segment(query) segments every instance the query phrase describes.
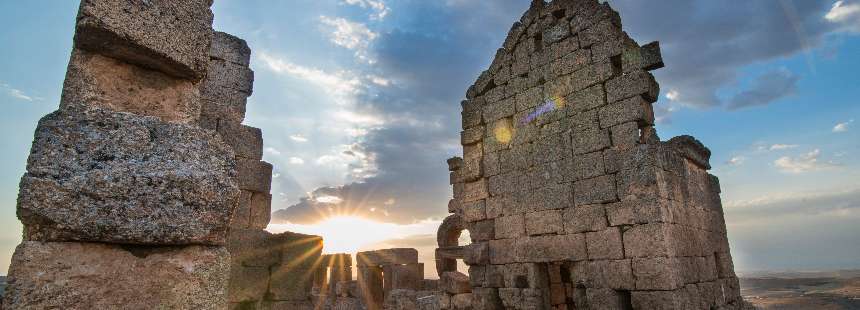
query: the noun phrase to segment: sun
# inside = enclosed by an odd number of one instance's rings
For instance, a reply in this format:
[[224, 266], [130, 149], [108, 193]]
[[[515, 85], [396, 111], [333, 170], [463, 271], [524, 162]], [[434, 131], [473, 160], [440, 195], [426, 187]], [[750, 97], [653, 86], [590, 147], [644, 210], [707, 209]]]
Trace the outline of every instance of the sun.
[[399, 236], [399, 231], [398, 226], [386, 223], [381, 223], [371, 220], [354, 216], [338, 216], [325, 219], [318, 223], [306, 225], [300, 224], [274, 224], [269, 226], [268, 230], [275, 232], [288, 231], [323, 236], [324, 244], [323, 252], [327, 254], [334, 253], [349, 253], [354, 254], [364, 247], [376, 243]]

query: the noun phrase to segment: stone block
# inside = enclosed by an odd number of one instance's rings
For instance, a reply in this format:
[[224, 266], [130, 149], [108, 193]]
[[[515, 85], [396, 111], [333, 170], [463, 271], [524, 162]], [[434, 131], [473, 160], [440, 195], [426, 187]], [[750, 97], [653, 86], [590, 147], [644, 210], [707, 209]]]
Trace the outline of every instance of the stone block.
[[527, 237], [518, 239], [517, 245], [517, 256], [521, 262], [543, 262], [566, 261], [577, 261], [586, 259], [587, 255], [585, 238], [584, 234], [571, 234], [567, 235], [551, 235]]
[[472, 294], [473, 300], [472, 305], [472, 309], [500, 310], [504, 310], [501, 299], [499, 297], [498, 290], [494, 288], [482, 288], [478, 287], [473, 289]]
[[467, 145], [477, 143], [482, 141], [484, 136], [485, 130], [484, 126], [475, 126], [477, 127], [468, 128], [461, 132], [461, 145]]
[[239, 265], [231, 265], [228, 290], [228, 299], [229, 303], [257, 302], [262, 300], [268, 291], [269, 283], [269, 267], [250, 267]]
[[594, 205], [584, 205], [571, 208], [565, 209], [563, 214], [564, 230], [566, 234], [602, 231], [607, 227], [607, 223], [605, 211], [603, 205], [598, 204]]
[[480, 221], [486, 219], [486, 205], [485, 200], [480, 200], [476, 201], [468, 202], [463, 202], [461, 212], [463, 220], [470, 223]]
[[472, 242], [488, 241], [495, 238], [494, 227], [495, 229], [495, 221], [491, 219], [489, 220], [484, 220], [475, 222], [468, 224], [468, 229]]
[[358, 266], [376, 266], [400, 264], [412, 264], [418, 262], [418, 253], [416, 249], [410, 248], [393, 248], [389, 249], [385, 249], [372, 251], [358, 252], [356, 256], [357, 260]]
[[490, 259], [492, 264], [507, 264], [517, 262], [517, 239], [502, 239], [498, 240], [489, 240]]
[[3, 309], [62, 309], [72, 307], [79, 307], [91, 309], [110, 309], [114, 308], [141, 309], [161, 308], [166, 309], [199, 309], [227, 307], [227, 283], [229, 275], [229, 255], [223, 247], [199, 246], [169, 247], [147, 247], [112, 245], [100, 243], [52, 242], [24, 241], [17, 247], [11, 261]]
[[232, 150], [212, 133], [198, 127], [162, 122], [153, 117], [145, 117], [95, 108], [62, 110], [46, 115], [38, 124], [25, 175], [20, 184], [18, 215], [25, 227], [25, 240], [54, 241], [84, 241], [163, 245], [196, 244], [223, 245], [226, 240], [226, 234], [239, 194], [234, 178], [236, 173]]
[[245, 190], [263, 193], [269, 193], [271, 189], [271, 185], [273, 166], [269, 163], [263, 161], [240, 158], [236, 158], [236, 167], [238, 175], [237, 182], [240, 189]]
[[201, 102], [199, 126], [211, 130], [216, 130], [220, 124], [229, 122], [236, 123], [240, 123], [244, 120], [246, 111], [247, 97], [243, 94], [238, 94], [230, 98], [201, 98]]
[[209, 56], [213, 58], [230, 62], [243, 66], [249, 66], [250, 62], [251, 50], [245, 40], [224, 32], [215, 31], [213, 34], [213, 38], [210, 49]]
[[641, 143], [641, 139], [639, 125], [635, 122], [629, 122], [617, 125], [610, 128], [610, 136], [614, 147], [624, 149], [635, 147], [636, 145]]
[[165, 0], [155, 0], [142, 2], [85, 0], [80, 4], [74, 42], [76, 47], [183, 78], [199, 79], [205, 76], [213, 34], [212, 27], [213, 15], [210, 9], [212, 1], [208, 0], [175, 1]]
[[481, 179], [477, 181], [465, 183], [463, 192], [462, 201], [465, 202], [472, 202], [488, 198], [489, 194], [487, 183], [487, 179]]
[[524, 215], [514, 215], [510, 216], [506, 216], [500, 217], [495, 219], [495, 237], [500, 239], [515, 238], [525, 235], [525, 220]]
[[482, 287], [486, 282], [486, 271], [489, 266], [470, 265], [468, 268], [468, 274], [470, 282], [470, 286], [474, 288], [477, 287]]
[[683, 280], [679, 272], [682, 266], [677, 258], [656, 257], [650, 258], [634, 258], [632, 261], [632, 268], [634, 276], [636, 280], [636, 290], [673, 290], [683, 286]]
[[269, 224], [271, 217], [271, 207], [272, 195], [265, 193], [253, 193], [248, 202], [250, 207], [250, 216], [249, 227], [257, 229], [265, 229]]
[[308, 270], [313, 270], [317, 268], [319, 263], [323, 246], [322, 237], [288, 232], [271, 235], [277, 248], [281, 251], [281, 258], [280, 265], [287, 270], [299, 269], [308, 274], [312, 273]]
[[208, 73], [200, 85], [200, 92], [203, 97], [209, 100], [233, 102], [239, 100], [243, 97], [248, 98], [253, 92], [254, 73], [250, 68], [227, 61], [216, 59], [210, 59], [208, 66]]
[[642, 126], [654, 124], [654, 114], [652, 105], [640, 96], [634, 96], [608, 105], [600, 109], [599, 114], [600, 124], [601, 128], [607, 128], [624, 123], [630, 122], [634, 122]]
[[521, 309], [523, 308], [522, 304], [523, 300], [522, 291], [524, 289], [518, 288], [499, 288], [498, 291], [500, 299], [504, 307], [508, 309]]
[[624, 258], [624, 247], [622, 243], [622, 235], [620, 229], [616, 227], [610, 227], [602, 231], [586, 233], [586, 241], [588, 254], [588, 258], [592, 260], [601, 259], [620, 259]]
[[145, 116], [155, 116], [165, 121], [189, 124], [198, 122], [201, 112], [201, 97], [196, 85], [191, 81], [177, 78], [158, 71], [149, 70], [98, 54], [78, 49], [73, 49], [63, 87], [60, 109], [80, 109], [84, 107], [99, 107], [120, 112], [127, 112]]
[[587, 179], [575, 182], [573, 186], [574, 198], [574, 202], [576, 206], [588, 205], [593, 204], [610, 203], [618, 200], [615, 184], [615, 179], [613, 175], [607, 175], [603, 176], [597, 177], [591, 179]]
[[563, 231], [562, 210], [549, 210], [525, 214], [525, 227], [527, 235], [540, 235], [554, 233], [560, 233]]
[[606, 206], [606, 211], [610, 226], [656, 223], [666, 223], [671, 222], [672, 217], [662, 200], [636, 199], [632, 200], [623, 200], [619, 202], [610, 204]]
[[664, 67], [664, 63], [663, 61], [660, 47], [659, 42], [655, 41], [642, 46], [640, 50], [641, 60], [640, 65], [642, 69], [649, 71], [655, 70]]
[[261, 267], [267, 269], [281, 261], [281, 249], [272, 234], [263, 230], [255, 229], [232, 229], [229, 235], [229, 239], [227, 243], [227, 248], [231, 255], [231, 260], [234, 265], [239, 265], [249, 267]]
[[451, 305], [453, 310], [472, 310], [472, 305], [473, 297], [471, 293], [465, 293], [463, 294], [459, 294], [451, 296]]
[[597, 177], [606, 174], [604, 166], [603, 152], [592, 152], [594, 153], [581, 154], [573, 157], [569, 162], [568, 170], [565, 176], [565, 180], [570, 181], [577, 181]]
[[440, 277], [440, 289], [450, 294], [459, 294], [468, 293], [472, 291], [469, 280], [468, 276], [459, 272], [444, 272]]
[[485, 265], [490, 263], [489, 246], [487, 242], [478, 242], [470, 244], [465, 247], [465, 253], [464, 262], [468, 265]]
[[630, 309], [630, 301], [631, 297], [629, 291], [618, 291], [606, 288], [586, 288], [586, 293], [588, 304], [595, 308], [604, 309], [611, 309], [615, 310]]
[[422, 289], [424, 274], [424, 263], [410, 263], [412, 264], [396, 265], [387, 265], [383, 266], [384, 290], [388, 292], [394, 290], [404, 289], [416, 291]]
[[674, 256], [674, 251], [671, 246], [670, 241], [670, 237], [668, 229], [669, 224], [656, 223], [652, 224], [635, 225], [624, 231], [623, 236], [625, 253], [625, 257], [629, 258], [640, 257], [665, 257]]
[[[311, 310], [315, 309], [314, 304], [310, 301], [263, 301], [260, 305], [260, 310]], [[339, 305], [347, 308], [339, 308], [337, 309], [352, 310], [358, 310], [357, 305], [352, 301], [357, 301], [354, 299], [348, 299], [345, 301], [346, 298], [338, 298], [337, 301], [341, 302]]]
[[261, 160], [263, 155], [263, 142], [262, 131], [258, 128], [247, 126], [239, 123], [223, 122], [218, 125], [217, 131], [224, 142], [230, 145], [237, 157], [254, 160]]
[[732, 257], [730, 253], [726, 251], [727, 252], [718, 252], [714, 253], [714, 259], [716, 267], [717, 275], [721, 278], [732, 278], [736, 277], [734, 270], [734, 267]]
[[584, 112], [606, 105], [606, 93], [602, 85], [595, 85], [576, 92], [567, 97], [566, 101], [568, 105], [568, 114], [571, 115]]
[[593, 129], [577, 130], [575, 129], [572, 133], [572, 142], [573, 154], [577, 155], [595, 152], [603, 150], [611, 146], [609, 131], [602, 129]]
[[592, 288], [607, 288], [619, 290], [630, 290], [635, 289], [635, 278], [633, 273], [631, 260], [599, 260], [595, 261], [580, 262], [586, 266], [586, 273], [583, 279], [587, 287]]
[[659, 86], [653, 76], [649, 73], [645, 71], [640, 70], [627, 73], [606, 82], [607, 101], [611, 103], [635, 96], [641, 96], [645, 101], [653, 103], [657, 100], [659, 93]]
[[381, 309], [384, 299], [382, 267], [373, 266], [364, 266], [359, 264], [357, 276], [359, 280], [357, 280], [360, 293], [363, 304], [369, 309]]
[[651, 309], [660, 310], [681, 309], [685, 308], [679, 292], [675, 291], [634, 291], [631, 295], [632, 304], [634, 309]]
[[272, 267], [271, 272], [271, 279], [269, 283], [269, 289], [268, 296], [271, 300], [284, 301], [300, 301], [307, 300], [310, 296], [312, 284], [312, 274], [309, 269], [297, 268], [290, 265], [280, 264]]

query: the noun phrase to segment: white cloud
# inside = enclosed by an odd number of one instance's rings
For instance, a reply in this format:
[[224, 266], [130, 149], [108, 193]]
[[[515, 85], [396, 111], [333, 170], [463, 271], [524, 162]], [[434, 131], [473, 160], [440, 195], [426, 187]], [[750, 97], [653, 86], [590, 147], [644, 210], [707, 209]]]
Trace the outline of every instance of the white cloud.
[[835, 133], [845, 132], [848, 131], [849, 127], [849, 125], [853, 123], [854, 121], [853, 119], [849, 120], [849, 121], [836, 124], [833, 128], [832, 131]]
[[774, 161], [774, 165], [783, 172], [796, 174], [828, 168], [835, 166], [835, 164], [826, 162], [821, 162], [819, 158], [821, 154], [820, 149], [816, 149], [808, 153], [795, 157], [784, 156]]
[[778, 150], [783, 150], [790, 149], [798, 147], [798, 145], [790, 144], [774, 144], [769, 147], [769, 150], [773, 151]]
[[846, 1], [836, 1], [833, 5], [830, 11], [824, 16], [828, 21], [842, 25], [844, 31], [860, 32], [860, 3], [846, 3]]
[[289, 163], [295, 165], [302, 165], [305, 163], [303, 159], [301, 158], [296, 157], [292, 157], [289, 159]]
[[355, 50], [356, 57], [369, 63], [375, 62], [368, 54], [368, 50], [371, 42], [377, 38], [379, 34], [370, 30], [365, 24], [350, 21], [343, 18], [332, 18], [325, 16], [320, 16], [321, 23], [334, 29], [329, 29], [331, 42], [337, 45], [351, 50]]
[[371, 75], [367, 76], [367, 77], [372, 83], [377, 85], [386, 87], [390, 85], [391, 83], [392, 82], [388, 79], [379, 76]]
[[308, 140], [307, 138], [300, 134], [295, 134], [289, 136], [290, 139], [296, 142], [307, 142]]
[[335, 73], [331, 73], [315, 68], [311, 68], [298, 65], [283, 59], [269, 54], [265, 52], [261, 52], [259, 57], [269, 69], [276, 73], [289, 75], [296, 78], [304, 80], [317, 86], [333, 94], [336, 102], [340, 104], [345, 104], [348, 96], [354, 95], [360, 92], [362, 85], [361, 81], [350, 73], [346, 71], [340, 71]]
[[25, 94], [22, 90], [16, 89], [9, 85], [4, 83], [0, 83], [0, 88], [8, 95], [14, 98], [30, 102], [42, 100], [42, 98], [29, 95]]
[[363, 8], [370, 8], [375, 11], [370, 17], [371, 19], [376, 20], [381, 20], [385, 18], [390, 12], [390, 10], [383, 1], [375, 0], [345, 0], [344, 3], [351, 5], [357, 5]]
[[742, 156], [734, 156], [725, 163], [732, 166], [738, 166], [742, 164], [745, 160], [746, 159]]
[[278, 156], [282, 154], [280, 151], [272, 147], [266, 147], [265, 150], [265, 152], [273, 155]]

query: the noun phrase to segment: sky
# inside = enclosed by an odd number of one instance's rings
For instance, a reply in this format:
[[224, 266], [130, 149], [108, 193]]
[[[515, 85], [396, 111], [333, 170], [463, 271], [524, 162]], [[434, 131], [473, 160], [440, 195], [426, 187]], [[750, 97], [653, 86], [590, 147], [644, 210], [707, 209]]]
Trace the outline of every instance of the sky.
[[[246, 39], [253, 50], [251, 67], [257, 73], [245, 123], [263, 129], [266, 161], [273, 163], [273, 209], [278, 222], [269, 229], [317, 233], [340, 222], [319, 223], [333, 216], [345, 214], [375, 222], [357, 222], [357, 233], [373, 237], [359, 248], [403, 246], [420, 248], [425, 259], [434, 246], [435, 227], [446, 214], [451, 193], [445, 159], [459, 155], [460, 103], [469, 85], [486, 69], [511, 26], [528, 7], [529, 0], [297, 0], [293, 1], [215, 0], [215, 28]], [[860, 130], [860, 1], [799, 1], [619, 0], [608, 2], [620, 12], [625, 30], [641, 44], [660, 40], [666, 67], [654, 72], [663, 92], [655, 106], [658, 133], [665, 140], [684, 133], [695, 136], [712, 150], [712, 173], [719, 177], [732, 250], [737, 270], [812, 270], [860, 267]], [[72, 41], [77, 2], [60, 0], [0, 1], [0, 130], [0, 272], [4, 274], [22, 229], [15, 216], [17, 191], [38, 119], [57, 108]]]

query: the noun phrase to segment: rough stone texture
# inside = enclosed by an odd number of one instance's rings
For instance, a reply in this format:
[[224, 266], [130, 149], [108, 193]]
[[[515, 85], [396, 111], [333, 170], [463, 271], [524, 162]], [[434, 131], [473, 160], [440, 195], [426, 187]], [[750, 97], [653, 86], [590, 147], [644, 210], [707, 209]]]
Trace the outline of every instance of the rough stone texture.
[[444, 272], [440, 277], [440, 282], [441, 290], [451, 294], [457, 294], [468, 293], [472, 291], [471, 287], [469, 283], [469, 277], [459, 272]]
[[232, 178], [236, 175], [232, 151], [214, 135], [202, 129], [186, 125], [164, 123], [153, 117], [145, 117], [95, 108], [76, 110], [61, 110], [48, 115], [39, 122], [25, 174], [20, 185], [18, 215], [25, 227], [25, 239], [44, 241], [87, 241], [144, 244], [224, 244], [230, 217], [238, 198], [237, 184]]
[[[455, 248], [449, 238], [439, 239], [440, 256], [486, 245], [488, 260], [463, 260], [469, 267], [473, 301], [468, 307], [497, 308], [496, 299], [507, 309], [703, 309], [731, 308], [741, 304], [725, 231], [718, 181], [708, 173], [710, 151], [692, 137], [678, 137], [662, 143], [656, 135], [653, 106], [660, 88], [650, 71], [664, 66], [658, 42], [640, 46], [622, 30], [620, 17], [608, 4], [593, 0], [534, 0], [526, 13], [513, 26], [488, 69], [480, 74], [461, 104], [463, 157], [448, 161], [455, 195], [448, 210], [493, 231], [473, 239], [473, 246]], [[722, 296], [706, 302], [694, 302], [698, 296]], [[449, 257], [442, 270], [452, 270]], [[466, 298], [459, 295], [451, 295], [452, 301]]]
[[127, 62], [150, 68], [182, 78], [199, 79], [205, 75], [208, 63], [208, 54], [212, 40], [212, 23], [211, 0], [172, 1], [168, 0], [131, 1], [111, 0], [82, 0], [78, 13], [75, 38], [75, 46]]
[[85, 106], [98, 106], [117, 111], [134, 113], [139, 115], [156, 116], [166, 121], [184, 123], [193, 123], [198, 121], [201, 111], [200, 95], [196, 85], [192, 81], [171, 76], [159, 71], [151, 70], [98, 54], [78, 49], [74, 49], [68, 66], [60, 104], [61, 109]]
[[392, 249], [387, 249], [361, 252], [357, 253], [357, 258], [358, 266], [379, 266], [399, 264], [409, 264], [418, 262], [418, 254], [416, 249], [408, 248], [394, 248]]
[[223, 247], [192, 246], [178, 247], [145, 247], [113, 245], [94, 243], [24, 241], [16, 250], [9, 272], [9, 288], [4, 300], [4, 309], [65, 309], [69, 308], [112, 309], [222, 309], [227, 307], [226, 297], [229, 255]]

